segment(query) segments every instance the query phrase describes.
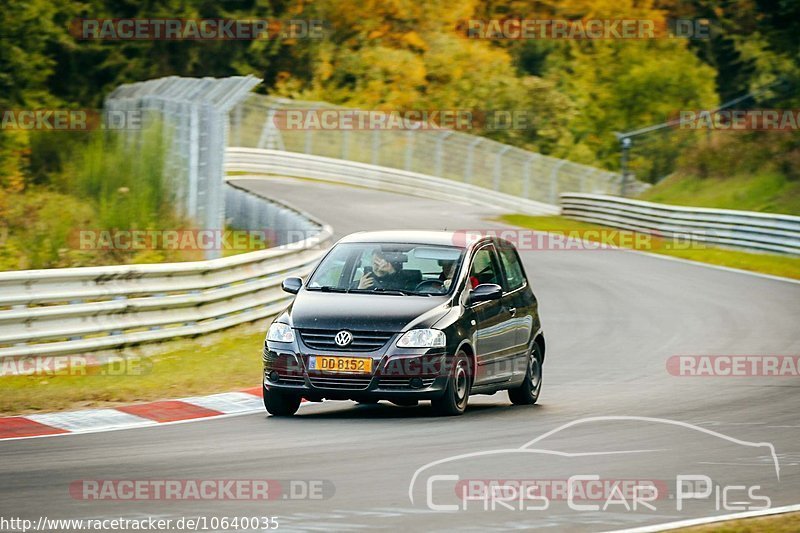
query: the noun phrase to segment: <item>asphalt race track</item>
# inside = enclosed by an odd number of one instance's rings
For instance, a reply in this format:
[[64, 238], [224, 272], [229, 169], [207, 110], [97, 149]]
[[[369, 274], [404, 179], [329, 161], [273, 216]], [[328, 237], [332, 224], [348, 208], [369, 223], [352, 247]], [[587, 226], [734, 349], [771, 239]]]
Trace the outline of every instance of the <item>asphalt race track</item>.
[[[493, 530], [542, 528], [551, 530], [602, 531], [731, 512], [760, 504], [753, 495], [769, 496], [772, 507], [800, 503], [800, 380], [796, 377], [678, 377], [667, 372], [667, 360], [674, 355], [800, 355], [800, 284], [615, 250], [520, 251], [539, 302], [547, 344], [543, 391], [539, 406], [512, 407], [505, 394], [473, 397], [465, 416], [445, 419], [430, 416], [428, 405], [405, 409], [384, 402], [370, 407], [342, 401], [305, 405], [294, 419], [274, 419], [263, 413], [167, 426], [72, 436], [0, 442], [0, 505], [4, 515], [59, 518], [86, 517], [277, 516], [281, 530]], [[366, 229], [482, 229], [503, 227], [485, 219], [499, 214], [491, 209], [309, 181], [242, 179], [238, 184], [308, 211], [333, 226], [338, 236]], [[596, 474], [603, 480], [653, 480], [669, 489], [647, 507], [630, 510], [620, 503], [596, 510], [570, 508], [563, 497], [553, 497], [545, 511], [512, 502], [492, 509], [477, 501], [456, 510], [432, 510], [427, 503], [428, 495], [436, 505], [457, 502], [452, 482], [428, 477], [433, 473], [473, 480], [512, 479], [565, 480], [571, 476]], [[69, 495], [70, 482], [87, 479], [256, 479], [329, 481], [324, 498], [265, 501], [82, 501]], [[674, 486], [678, 475], [707, 475], [715, 484], [710, 496], [684, 502], [680, 512]], [[520, 452], [525, 444], [562, 425], [593, 417], [538, 440], [532, 447], [559, 453]], [[431, 462], [461, 455], [456, 459], [416, 472]], [[503, 453], [474, 455], [478, 452], [501, 449]], [[588, 498], [580, 504], [605, 504]]]

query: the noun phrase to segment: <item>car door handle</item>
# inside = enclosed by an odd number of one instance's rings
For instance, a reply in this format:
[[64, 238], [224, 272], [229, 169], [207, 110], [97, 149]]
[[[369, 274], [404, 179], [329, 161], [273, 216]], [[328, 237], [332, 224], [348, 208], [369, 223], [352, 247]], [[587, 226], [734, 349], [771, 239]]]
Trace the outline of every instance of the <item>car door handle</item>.
[[516, 315], [517, 309], [513, 307], [512, 308], [508, 308], [508, 310], [512, 317], [513, 317]]

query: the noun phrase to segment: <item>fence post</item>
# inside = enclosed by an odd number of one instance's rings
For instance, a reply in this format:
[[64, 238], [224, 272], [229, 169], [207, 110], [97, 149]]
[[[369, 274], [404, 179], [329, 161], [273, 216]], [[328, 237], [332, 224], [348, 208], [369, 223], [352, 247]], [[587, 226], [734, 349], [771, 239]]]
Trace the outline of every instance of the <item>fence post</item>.
[[587, 175], [594, 177], [598, 170], [593, 168], [591, 170], [585, 171], [581, 173], [580, 178], [579, 192], [583, 193], [586, 192], [586, 181]]
[[406, 147], [405, 154], [404, 167], [406, 171], [411, 171], [414, 150], [415, 136], [414, 137], [415, 131], [410, 129], [406, 131]]
[[533, 154], [529, 155], [524, 165], [523, 174], [523, 191], [522, 196], [527, 199], [531, 198], [530, 197], [530, 178], [531, 166], [532, 162], [538, 158], [540, 154]]
[[304, 142], [304, 153], [307, 155], [311, 155], [313, 143], [312, 134], [312, 129], [308, 128], [305, 135]]
[[197, 219], [197, 200], [198, 178], [199, 154], [199, 115], [197, 106], [190, 106], [189, 115], [189, 125], [188, 134], [189, 138], [188, 149], [189, 153], [187, 170], [188, 186], [187, 190], [188, 196], [186, 205], [187, 209], [187, 215], [192, 219]]
[[349, 152], [350, 130], [345, 128], [342, 135], [342, 140], [341, 159], [347, 160], [348, 158]]
[[494, 180], [493, 187], [495, 191], [500, 191], [500, 186], [502, 174], [502, 158], [505, 153], [512, 147], [508, 145], [503, 145], [501, 149], [497, 153], [495, 157], [494, 172]]
[[467, 158], [465, 167], [464, 182], [467, 183], [471, 183], [473, 175], [473, 170], [474, 150], [482, 141], [482, 137], [476, 137], [468, 146]]
[[568, 162], [565, 160], [560, 160], [553, 168], [551, 172], [550, 191], [550, 203], [554, 205], [558, 205], [557, 187], [558, 185], [558, 172], [563, 165]]
[[444, 177], [443, 172], [443, 154], [444, 148], [443, 143], [445, 139], [452, 135], [452, 131], [445, 131], [438, 136], [436, 142], [436, 164], [435, 168], [436, 176], [440, 177]]
[[372, 137], [371, 150], [372, 151], [371, 158], [371, 163], [374, 165], [379, 165], [379, 161], [380, 139], [380, 132], [378, 129], [374, 129], [372, 133]]
[[278, 110], [272, 107], [270, 107], [267, 113], [267, 117], [264, 122], [258, 144], [258, 148], [285, 150], [281, 133], [275, 121], [275, 116]]
[[242, 108], [241, 103], [234, 108], [233, 133], [233, 137], [232, 142], [234, 146], [241, 146], [241, 132], [242, 112]]

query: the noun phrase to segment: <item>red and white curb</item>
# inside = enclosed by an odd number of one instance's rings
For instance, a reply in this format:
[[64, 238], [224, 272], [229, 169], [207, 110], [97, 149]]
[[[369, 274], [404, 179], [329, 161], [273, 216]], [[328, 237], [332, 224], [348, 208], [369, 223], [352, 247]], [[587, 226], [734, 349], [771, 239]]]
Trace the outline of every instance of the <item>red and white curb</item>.
[[171, 400], [159, 401], [109, 408], [25, 415], [0, 418], [0, 440], [30, 438], [61, 435], [99, 432], [152, 426], [225, 416], [231, 416], [264, 411], [261, 386], [239, 391]]

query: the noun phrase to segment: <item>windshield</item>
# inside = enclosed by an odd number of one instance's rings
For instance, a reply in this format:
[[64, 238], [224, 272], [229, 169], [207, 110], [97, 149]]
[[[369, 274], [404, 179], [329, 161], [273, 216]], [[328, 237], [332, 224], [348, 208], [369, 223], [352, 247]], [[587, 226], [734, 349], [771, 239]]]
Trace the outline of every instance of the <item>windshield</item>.
[[323, 260], [307, 284], [307, 289], [336, 292], [375, 293], [424, 296], [448, 294], [460, 268], [464, 253], [463, 249], [449, 246], [388, 243], [344, 243], [336, 246]]

